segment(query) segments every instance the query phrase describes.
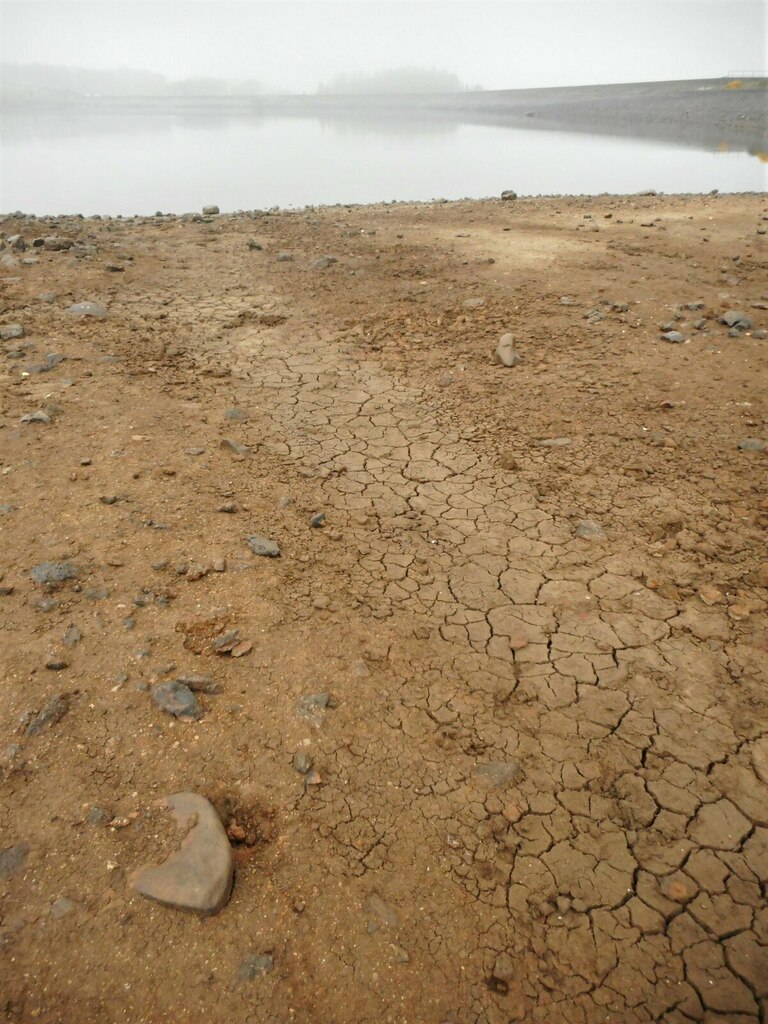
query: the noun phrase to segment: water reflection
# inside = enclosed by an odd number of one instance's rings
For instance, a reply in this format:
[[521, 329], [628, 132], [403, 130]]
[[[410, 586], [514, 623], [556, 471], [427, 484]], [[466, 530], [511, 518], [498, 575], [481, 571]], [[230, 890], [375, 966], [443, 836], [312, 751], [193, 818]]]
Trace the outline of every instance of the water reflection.
[[760, 191], [766, 188], [765, 153], [701, 151], [641, 140], [546, 129], [470, 123], [424, 111], [366, 112], [353, 108], [309, 118], [296, 109], [291, 116], [273, 117], [261, 112], [222, 114], [198, 109], [172, 114], [3, 113], [0, 164], [0, 209], [44, 213], [70, 212], [123, 214], [194, 210], [211, 201], [228, 210], [261, 207], [498, 195], [503, 188], [513, 188], [520, 194], [565, 194], [626, 193], [651, 188], [665, 192]]

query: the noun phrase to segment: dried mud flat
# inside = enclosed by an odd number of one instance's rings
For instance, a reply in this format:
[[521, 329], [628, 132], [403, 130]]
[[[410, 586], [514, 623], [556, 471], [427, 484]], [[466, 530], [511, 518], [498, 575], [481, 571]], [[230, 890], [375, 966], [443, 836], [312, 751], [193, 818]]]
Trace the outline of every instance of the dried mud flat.
[[[9, 1022], [451, 1022], [764, 1022], [768, 992], [768, 719], [766, 704], [767, 344], [766, 197], [634, 197], [380, 206], [186, 219], [2, 221], [2, 236], [22, 233], [28, 249], [1, 253], [2, 323], [23, 326], [3, 341], [1, 426], [0, 1009]], [[227, 827], [235, 852], [235, 889], [221, 913], [201, 919], [144, 899], [129, 886], [131, 874], [175, 843], [161, 799], [185, 789], [210, 797]], [[204, 674], [198, 721], [177, 721], [154, 703], [152, 685]], [[515, 334], [521, 364], [495, 366], [491, 352], [504, 332]], [[259, 558], [247, 544], [255, 534], [278, 542], [281, 558]], [[734, 335], [719, 320], [728, 308], [746, 313], [753, 326]], [[68, 563], [72, 577], [46, 584], [37, 565]], [[103, 304], [105, 318], [77, 317], [66, 310], [82, 300]], [[71, 248], [32, 247], [35, 236], [73, 239]], [[669, 345], [660, 335], [668, 321], [687, 341]]]

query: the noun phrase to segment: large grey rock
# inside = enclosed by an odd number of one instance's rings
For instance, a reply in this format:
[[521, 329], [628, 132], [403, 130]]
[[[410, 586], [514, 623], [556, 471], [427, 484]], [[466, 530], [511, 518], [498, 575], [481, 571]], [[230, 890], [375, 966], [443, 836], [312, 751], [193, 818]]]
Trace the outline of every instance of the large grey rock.
[[746, 438], [738, 443], [738, 448], [743, 451], [760, 452], [765, 451], [768, 446], [765, 441], [754, 438]]
[[501, 199], [505, 201], [512, 201], [518, 199], [517, 193], [513, 190], [503, 190], [501, 193]]
[[130, 879], [131, 886], [143, 896], [174, 908], [204, 915], [216, 913], [226, 905], [231, 893], [234, 875], [234, 857], [225, 831], [212, 805], [202, 796], [189, 792], [180, 792], [167, 797], [165, 803], [180, 826], [188, 830], [179, 848], [171, 853], [162, 863], [145, 865], [137, 870]]
[[92, 302], [79, 302], [70, 306], [67, 311], [70, 315], [84, 317], [106, 318], [107, 312], [105, 307], [98, 303]]
[[208, 216], [217, 215], [221, 212], [217, 205], [211, 204], [213, 205], [207, 205], [202, 208], [202, 214]]
[[510, 332], [502, 336], [498, 344], [494, 354], [494, 358], [497, 363], [507, 367], [513, 367], [519, 365], [522, 360], [522, 356], [515, 348], [515, 341], [514, 337]]
[[671, 344], [681, 344], [685, 342], [685, 336], [679, 332], [674, 330], [670, 330], [662, 333], [662, 339]]
[[0, 327], [0, 340], [11, 340], [17, 338], [23, 337], [25, 333], [23, 325], [16, 323], [7, 324]]
[[280, 557], [280, 552], [279, 547], [276, 542], [261, 536], [256, 535], [248, 538], [247, 542], [250, 549], [255, 555], [266, 557]]
[[735, 328], [740, 331], [751, 330], [753, 326], [753, 321], [746, 313], [736, 310], [728, 310], [722, 315], [720, 319], [722, 323], [731, 328]]

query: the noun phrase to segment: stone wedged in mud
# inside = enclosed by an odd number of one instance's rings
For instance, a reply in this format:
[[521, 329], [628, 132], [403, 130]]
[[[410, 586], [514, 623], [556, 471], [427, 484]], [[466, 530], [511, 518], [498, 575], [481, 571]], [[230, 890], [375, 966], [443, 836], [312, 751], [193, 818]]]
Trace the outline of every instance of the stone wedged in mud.
[[224, 828], [214, 808], [206, 798], [191, 792], [180, 792], [165, 798], [165, 802], [179, 826], [188, 830], [178, 849], [171, 853], [162, 863], [145, 865], [133, 873], [130, 880], [131, 887], [143, 896], [174, 908], [203, 915], [215, 914], [225, 906], [230, 897], [234, 876], [234, 856]]

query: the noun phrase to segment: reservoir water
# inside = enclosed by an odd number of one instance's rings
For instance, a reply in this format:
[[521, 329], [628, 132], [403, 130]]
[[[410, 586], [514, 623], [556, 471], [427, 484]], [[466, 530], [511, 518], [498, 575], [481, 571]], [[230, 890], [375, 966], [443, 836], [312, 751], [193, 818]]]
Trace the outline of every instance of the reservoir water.
[[392, 116], [348, 119], [227, 115], [33, 113], [3, 112], [0, 163], [0, 213], [18, 210], [39, 215], [69, 213], [122, 215], [196, 211], [204, 204], [217, 203], [223, 211], [324, 204], [496, 196], [505, 188], [522, 195], [628, 193], [651, 188], [661, 192], [764, 191], [768, 183], [768, 163], [748, 153], [678, 147], [641, 140], [556, 131], [455, 123], [427, 117], [403, 120]]

